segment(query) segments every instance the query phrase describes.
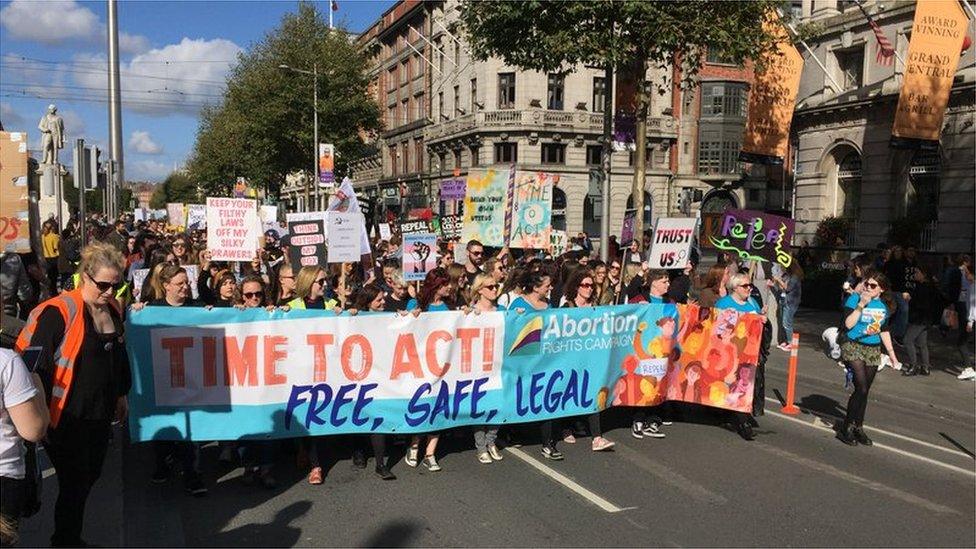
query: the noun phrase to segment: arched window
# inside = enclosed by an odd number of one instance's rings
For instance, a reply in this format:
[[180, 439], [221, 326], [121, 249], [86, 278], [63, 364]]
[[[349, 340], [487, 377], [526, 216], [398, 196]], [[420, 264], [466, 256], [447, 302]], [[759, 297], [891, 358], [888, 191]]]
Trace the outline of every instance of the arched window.
[[838, 166], [838, 173], [837, 177], [838, 191], [842, 193], [843, 199], [843, 205], [841, 216], [848, 219], [857, 219], [860, 212], [860, 203], [862, 178], [861, 157], [856, 151], [850, 151], [843, 159]]
[[909, 193], [909, 211], [912, 217], [925, 222], [937, 222], [940, 190], [941, 158], [938, 151], [917, 151], [913, 157], [909, 171], [909, 179], [911, 186]]
[[591, 237], [601, 236], [602, 204], [601, 185], [602, 175], [595, 172], [590, 173], [588, 188], [583, 203], [583, 230]]
[[[651, 226], [653, 215], [653, 203], [652, 198], [649, 192], [645, 191], [644, 190], [642, 226], [646, 228], [653, 228]], [[626, 208], [629, 210], [634, 207], [633, 193], [628, 196]]]
[[708, 192], [704, 198], [700, 211], [703, 213], [722, 213], [729, 209], [738, 209], [738, 203], [733, 194], [725, 190], [713, 190]]
[[552, 203], [552, 220], [551, 218], [552, 229], [566, 231], [566, 216], [567, 200], [565, 192], [561, 189], [556, 187], [553, 188]]

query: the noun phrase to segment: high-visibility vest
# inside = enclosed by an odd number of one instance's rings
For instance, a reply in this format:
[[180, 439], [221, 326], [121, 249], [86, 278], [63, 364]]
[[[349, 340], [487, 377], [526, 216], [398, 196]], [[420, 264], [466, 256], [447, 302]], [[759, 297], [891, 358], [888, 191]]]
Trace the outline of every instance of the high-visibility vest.
[[[15, 344], [15, 349], [19, 354], [29, 347], [41, 315], [47, 307], [56, 307], [61, 313], [65, 326], [65, 332], [63, 338], [52, 351], [54, 369], [49, 406], [51, 426], [56, 428], [67, 401], [74, 374], [74, 366], [85, 336], [84, 305], [80, 288], [60, 294], [38, 305], [31, 313]], [[120, 312], [119, 304], [114, 299], [109, 301], [111, 306]]]
[[[300, 297], [297, 297], [286, 304], [292, 309], [303, 310], [307, 308], [304, 299]], [[328, 310], [332, 310], [338, 305], [338, 301], [331, 299], [324, 302], [324, 309]]]
[[[116, 299], [120, 300], [127, 297], [131, 297], [131, 295], [127, 296], [126, 294], [130, 291], [130, 286], [128, 282], [125, 282], [119, 289], [116, 293], [115, 296]], [[81, 279], [81, 273], [77, 272], [72, 275], [73, 288], [79, 288]]]

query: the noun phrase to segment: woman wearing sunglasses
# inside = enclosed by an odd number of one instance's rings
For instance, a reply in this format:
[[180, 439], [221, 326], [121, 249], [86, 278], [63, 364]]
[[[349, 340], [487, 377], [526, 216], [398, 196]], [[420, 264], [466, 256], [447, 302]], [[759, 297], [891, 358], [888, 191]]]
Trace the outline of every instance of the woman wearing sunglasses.
[[295, 280], [294, 298], [286, 305], [291, 309], [336, 309], [338, 304], [334, 299], [326, 299], [327, 281], [327, 275], [325, 270], [317, 266], [304, 266], [299, 271]]
[[131, 384], [130, 369], [124, 343], [122, 313], [114, 295], [121, 286], [125, 260], [116, 248], [107, 243], [94, 243], [83, 249], [79, 266], [80, 280], [77, 288], [45, 301], [31, 312], [27, 325], [16, 342], [17, 350], [21, 352], [30, 347], [42, 348], [36, 363], [36, 372], [43, 382], [51, 418], [45, 447], [56, 472], [59, 492], [54, 514], [55, 528], [50, 541], [53, 546], [85, 546], [81, 536], [87, 498], [100, 473], [107, 450], [113, 421], [123, 421], [127, 415], [127, 397]]
[[[592, 307], [596, 306], [596, 297], [597, 287], [590, 269], [581, 266], [569, 276], [563, 293], [564, 303], [562, 307], [569, 308]], [[589, 432], [592, 437], [591, 448], [593, 452], [610, 450], [616, 444], [603, 437], [600, 419], [600, 412], [596, 411], [586, 417], [589, 427]], [[576, 440], [573, 429], [564, 429], [562, 433], [563, 441], [569, 444], [574, 444]], [[577, 425], [581, 428], [580, 422], [576, 421]]]
[[[715, 309], [733, 309], [742, 313], [764, 314], [763, 310], [752, 296], [753, 284], [748, 274], [738, 273], [730, 276], [726, 285], [727, 294], [715, 303]], [[753, 415], [743, 412], [734, 412], [734, 421], [737, 431], [743, 439], [750, 441], [755, 438], [754, 427], [759, 426]], [[754, 382], [754, 398], [763, 398], [764, 394], [760, 388], [764, 382], [764, 359], [760, 359], [761, 363], [757, 365]], [[767, 344], [764, 336], [764, 345]]]
[[[500, 281], [496, 279], [492, 271], [483, 273], [479, 273], [475, 278], [471, 288], [472, 304], [472, 309], [475, 314], [503, 310], [505, 309], [497, 304], [500, 291]], [[504, 458], [496, 444], [499, 427], [495, 425], [487, 425], [485, 426], [475, 426], [474, 431], [474, 439], [478, 461], [483, 464], [489, 464], [493, 461], [500, 461]]]
[[873, 445], [872, 440], [863, 432], [863, 423], [869, 391], [881, 361], [881, 345], [894, 365], [898, 364], [888, 326], [895, 307], [887, 278], [880, 272], [869, 270], [864, 275], [861, 292], [852, 293], [845, 301], [843, 318], [846, 340], [841, 345], [842, 360], [853, 375], [854, 389], [848, 401], [846, 417], [837, 434], [837, 438], [848, 445]]

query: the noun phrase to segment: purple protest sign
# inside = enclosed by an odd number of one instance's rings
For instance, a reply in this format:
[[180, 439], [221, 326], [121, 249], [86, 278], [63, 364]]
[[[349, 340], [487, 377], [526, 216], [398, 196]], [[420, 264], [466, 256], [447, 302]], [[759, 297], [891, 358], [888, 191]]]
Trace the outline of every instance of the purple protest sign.
[[751, 260], [776, 262], [787, 268], [793, 261], [791, 244], [796, 224], [793, 219], [751, 210], [728, 210], [722, 215], [717, 234], [709, 237], [712, 244], [718, 249], [736, 253], [741, 260]]
[[466, 190], [466, 180], [463, 178], [452, 178], [448, 179], [442, 180], [440, 184], [440, 200], [462, 200], [465, 198]]
[[625, 247], [630, 246], [634, 239], [634, 231], [636, 223], [636, 219], [637, 209], [630, 209], [626, 211], [621, 232], [620, 246]]

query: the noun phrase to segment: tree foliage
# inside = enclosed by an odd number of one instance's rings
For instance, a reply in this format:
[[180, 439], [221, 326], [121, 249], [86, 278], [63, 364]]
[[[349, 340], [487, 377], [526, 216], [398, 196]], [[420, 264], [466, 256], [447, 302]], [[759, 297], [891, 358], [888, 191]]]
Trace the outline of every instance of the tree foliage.
[[183, 173], [173, 172], [160, 184], [156, 186], [150, 199], [150, 207], [154, 209], [160, 209], [165, 208], [167, 203], [181, 203], [185, 204], [200, 203], [201, 198], [198, 194], [196, 183], [191, 177]]
[[367, 94], [367, 60], [341, 29], [330, 30], [317, 9], [309, 3], [300, 3], [297, 12], [285, 15], [279, 25], [241, 56], [229, 79], [222, 103], [202, 111], [195, 146], [188, 165], [190, 176], [207, 195], [227, 195], [238, 177], [246, 177], [255, 187], [263, 187], [275, 196], [286, 174], [298, 170], [312, 170], [315, 154], [313, 139], [313, 76], [281, 69], [280, 64], [311, 72], [314, 64], [318, 66], [319, 141], [336, 144], [336, 171], [341, 175], [349, 160], [361, 156], [363, 147], [359, 131], [372, 131], [379, 128], [379, 108]]
[[[67, 203], [69, 211], [74, 212], [79, 211], [80, 207], [79, 194], [79, 189], [74, 188], [73, 175], [70, 173], [63, 176], [62, 183], [62, 198]], [[104, 207], [104, 189], [89, 190], [85, 196], [85, 209], [87, 214], [102, 212]], [[124, 210], [128, 210], [132, 195], [131, 189], [123, 188], [120, 191], [119, 200], [120, 208]]]

